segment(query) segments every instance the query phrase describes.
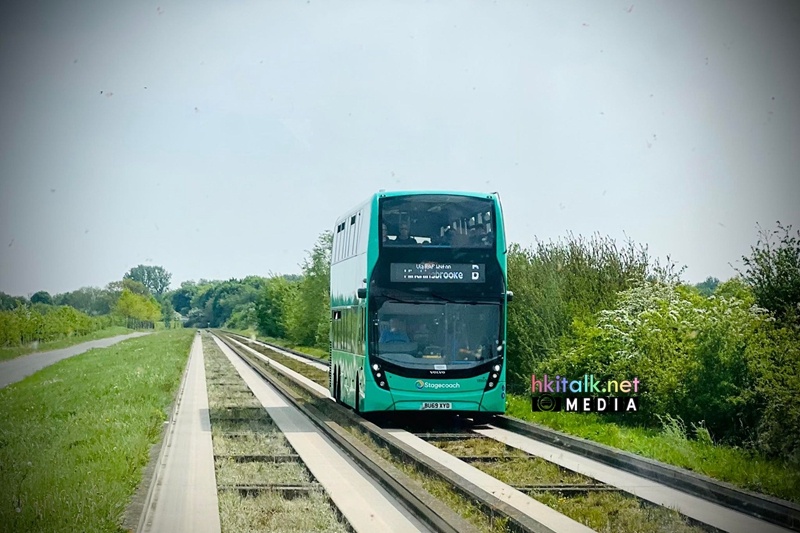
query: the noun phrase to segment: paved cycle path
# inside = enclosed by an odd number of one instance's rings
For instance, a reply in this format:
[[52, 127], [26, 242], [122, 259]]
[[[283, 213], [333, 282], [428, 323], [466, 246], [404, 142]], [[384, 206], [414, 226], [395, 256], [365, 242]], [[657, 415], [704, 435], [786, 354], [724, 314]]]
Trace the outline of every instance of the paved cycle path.
[[102, 348], [110, 346], [127, 339], [149, 334], [149, 332], [136, 332], [128, 334], [90, 341], [62, 349], [34, 353], [0, 363], [0, 389], [12, 384], [38, 371], [63, 359], [83, 353], [93, 348]]

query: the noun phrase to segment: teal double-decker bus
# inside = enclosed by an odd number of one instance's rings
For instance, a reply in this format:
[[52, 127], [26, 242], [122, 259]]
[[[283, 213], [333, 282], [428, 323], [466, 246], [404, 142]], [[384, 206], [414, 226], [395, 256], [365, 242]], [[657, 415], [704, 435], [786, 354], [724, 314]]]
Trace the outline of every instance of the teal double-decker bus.
[[334, 228], [331, 264], [331, 342], [330, 393], [336, 400], [362, 413], [393, 411], [447, 411], [481, 421], [506, 410], [506, 309], [512, 295], [507, 289], [506, 246], [501, 205], [497, 193], [437, 192], [427, 191], [381, 192], [339, 217]]

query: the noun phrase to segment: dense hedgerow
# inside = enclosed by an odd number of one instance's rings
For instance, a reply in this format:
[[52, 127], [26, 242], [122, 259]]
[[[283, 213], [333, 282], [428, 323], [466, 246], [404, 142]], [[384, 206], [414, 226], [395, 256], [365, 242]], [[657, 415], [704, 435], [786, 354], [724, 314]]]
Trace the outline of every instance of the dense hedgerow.
[[7, 311], [0, 311], [0, 347], [19, 346], [35, 342], [46, 342], [73, 336], [85, 335], [112, 325], [113, 320], [111, 316], [91, 317], [69, 306], [54, 306], [42, 304], [35, 304], [30, 306], [22, 305], [13, 310]]
[[800, 387], [798, 335], [790, 329], [777, 327], [767, 310], [756, 306], [752, 293], [738, 278], [720, 285], [715, 294], [706, 299], [691, 287], [647, 281], [620, 293], [618, 305], [614, 309], [601, 311], [594, 325], [578, 327], [572, 347], [559, 356], [550, 358], [537, 368], [538, 372], [574, 378], [592, 373], [598, 380], [639, 378], [641, 409], [637, 416], [627, 416], [626, 420], [654, 424], [668, 417], [677, 417], [715, 440], [756, 447], [769, 454], [796, 455], [800, 449], [800, 410], [792, 399]]
[[524, 390], [531, 374], [540, 362], [560, 353], [562, 343], [573, 336], [575, 329], [592, 320], [593, 314], [601, 310], [615, 307], [618, 292], [631, 286], [635, 281], [644, 279], [651, 271], [647, 250], [629, 241], [620, 247], [613, 239], [596, 235], [589, 239], [569, 234], [564, 241], [537, 243], [536, 247], [527, 249], [512, 244], [508, 256], [509, 287], [514, 293], [514, 300], [509, 306], [508, 319], [509, 387], [512, 391]]
[[649, 259], [645, 248], [628, 243], [621, 248], [608, 238], [581, 239], [570, 236], [565, 242], [538, 243], [534, 250], [511, 246], [508, 259], [509, 283], [515, 295], [508, 314], [509, 389], [514, 393], [530, 390], [530, 375], [535, 373], [577, 379], [589, 373], [598, 380], [638, 378], [642, 384], [640, 413], [619, 420], [658, 426], [673, 421], [689, 426], [693, 436], [754, 448], [771, 455], [800, 461], [800, 404], [795, 400], [800, 387], [800, 313], [800, 236], [779, 225], [779, 231], [762, 235], [749, 257], [743, 258], [746, 269], [741, 275], [702, 293], [699, 289], [682, 283], [671, 267], [661, 268]]

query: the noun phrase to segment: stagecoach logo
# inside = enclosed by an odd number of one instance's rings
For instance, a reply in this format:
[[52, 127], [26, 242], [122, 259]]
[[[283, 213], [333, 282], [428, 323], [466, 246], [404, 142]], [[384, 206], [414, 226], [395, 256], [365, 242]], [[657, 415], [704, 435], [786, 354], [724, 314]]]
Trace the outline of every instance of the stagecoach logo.
[[460, 388], [460, 383], [454, 383], [426, 382], [422, 380], [416, 380], [416, 387], [419, 389], [427, 388], [428, 389], [456, 389]]

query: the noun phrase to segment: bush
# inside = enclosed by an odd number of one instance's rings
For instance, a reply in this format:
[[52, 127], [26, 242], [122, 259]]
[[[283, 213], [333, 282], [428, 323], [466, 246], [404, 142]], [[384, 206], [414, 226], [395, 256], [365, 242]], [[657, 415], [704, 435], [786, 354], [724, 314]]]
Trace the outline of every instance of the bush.
[[745, 271], [742, 275], [751, 288], [759, 305], [769, 310], [779, 321], [789, 324], [800, 325], [800, 231], [792, 235], [791, 226], [785, 227], [778, 223], [778, 228], [771, 233], [761, 232], [756, 246], [752, 247], [750, 257], [743, 257]]
[[783, 457], [800, 464], [800, 404], [797, 400], [800, 382], [800, 334], [796, 329], [787, 327], [777, 328], [765, 323], [755, 335], [746, 352], [748, 369], [754, 379], [754, 388], [744, 391], [761, 414], [760, 418], [755, 428], [755, 443], [759, 449], [770, 455]]
[[693, 437], [755, 447], [766, 454], [800, 460], [800, 408], [795, 399], [800, 386], [800, 332], [793, 328], [778, 327], [766, 310], [756, 306], [754, 296], [741, 279], [733, 279], [720, 285], [715, 293], [707, 298], [691, 287], [655, 282], [644, 282], [620, 294], [618, 308], [600, 312], [596, 323], [578, 328], [575, 344], [560, 357], [553, 357], [538, 367], [538, 372], [575, 379], [585, 374], [594, 374], [597, 380], [638, 378], [640, 382], [640, 412], [635, 416], [626, 415], [619, 420], [660, 425], [666, 420], [684, 420], [691, 426]]
[[111, 317], [91, 317], [69, 306], [54, 306], [39, 303], [31, 306], [21, 305], [10, 311], [0, 311], [0, 347], [10, 347], [26, 345], [35, 342], [47, 342], [77, 335], [84, 335], [113, 325]]
[[647, 250], [628, 241], [621, 247], [612, 239], [595, 235], [589, 240], [569, 234], [565, 241], [538, 243], [534, 249], [524, 249], [515, 244], [510, 247], [508, 258], [509, 287], [514, 293], [514, 300], [508, 309], [509, 388], [513, 391], [523, 390], [538, 364], [559, 352], [574, 334], [584, 323], [593, 321], [593, 313], [615, 306], [617, 292], [627, 288], [636, 280], [643, 280], [650, 272]]
[[[621, 293], [617, 309], [600, 312], [597, 324], [579, 329], [576, 345], [561, 358], [553, 358], [539, 371], [571, 377], [593, 374], [599, 379], [640, 379], [642, 401], [639, 419], [654, 424], [660, 417], [671, 415], [692, 423], [703, 423], [714, 438], [738, 441], [746, 439], [757, 421], [754, 398], [742, 392], [755, 385], [755, 377], [748, 372], [747, 350], [755, 333], [765, 322], [764, 312], [753, 306], [752, 296], [747, 299], [717, 295], [705, 299], [693, 288], [657, 282], [643, 282]], [[739, 292], [745, 287], [739, 282], [731, 282]]]

